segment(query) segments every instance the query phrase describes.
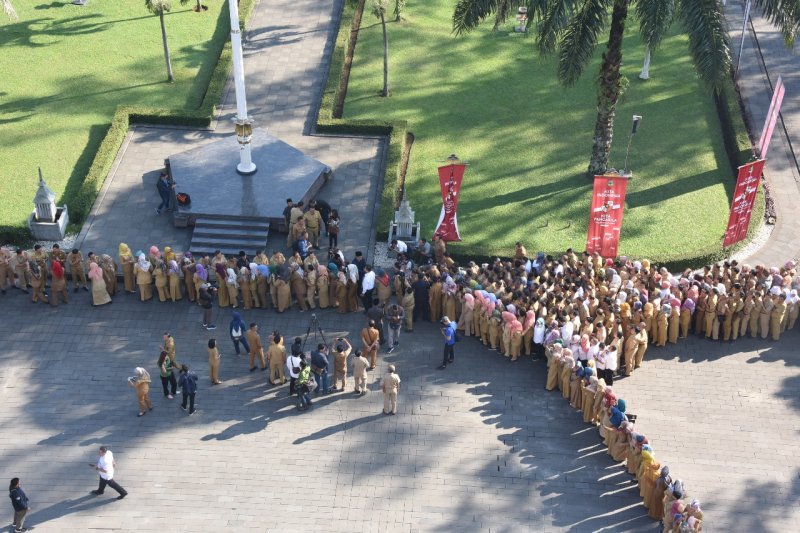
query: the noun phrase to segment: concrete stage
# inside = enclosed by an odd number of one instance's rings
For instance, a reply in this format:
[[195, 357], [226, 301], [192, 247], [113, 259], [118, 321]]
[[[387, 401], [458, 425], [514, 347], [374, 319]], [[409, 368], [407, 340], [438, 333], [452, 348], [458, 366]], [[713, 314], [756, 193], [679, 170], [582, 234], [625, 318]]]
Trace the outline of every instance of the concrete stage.
[[239, 144], [234, 136], [176, 154], [169, 157], [171, 174], [176, 184], [175, 191], [190, 194], [191, 206], [177, 208], [174, 214], [174, 224], [178, 227], [193, 226], [197, 218], [205, 217], [239, 219], [268, 219], [273, 229], [283, 228], [283, 213], [286, 198], [307, 202], [314, 198], [330, 176], [331, 170], [328, 166], [308, 156], [286, 143], [260, 129], [253, 129], [251, 145], [253, 162], [257, 165], [257, 172], [249, 176], [242, 176], [237, 171]]

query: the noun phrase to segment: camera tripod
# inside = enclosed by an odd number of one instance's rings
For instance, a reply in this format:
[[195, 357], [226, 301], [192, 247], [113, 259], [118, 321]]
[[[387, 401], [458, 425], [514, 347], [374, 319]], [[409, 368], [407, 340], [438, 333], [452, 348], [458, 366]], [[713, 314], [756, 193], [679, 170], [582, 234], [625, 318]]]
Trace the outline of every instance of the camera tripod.
[[[327, 341], [321, 328], [318, 320], [315, 314], [312, 314], [301, 348], [301, 353], [305, 353], [305, 346], [308, 339], [313, 329], [314, 338], [314, 342], [318, 344], [318, 334], [324, 345], [329, 348]], [[316, 349], [316, 346], [313, 348]]]

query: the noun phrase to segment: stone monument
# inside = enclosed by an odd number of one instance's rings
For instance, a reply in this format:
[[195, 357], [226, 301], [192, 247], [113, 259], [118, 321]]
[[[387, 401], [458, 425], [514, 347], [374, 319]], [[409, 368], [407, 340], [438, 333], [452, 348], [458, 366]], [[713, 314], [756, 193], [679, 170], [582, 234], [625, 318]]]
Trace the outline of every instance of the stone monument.
[[401, 202], [399, 208], [395, 213], [394, 221], [390, 222], [388, 242], [391, 246], [391, 241], [395, 239], [403, 241], [412, 246], [415, 246], [421, 235], [421, 227], [419, 222], [415, 222], [415, 213], [410, 207], [409, 201], [404, 198]]
[[28, 225], [33, 237], [40, 240], [59, 241], [63, 239], [66, 231], [66, 227], [69, 221], [67, 206], [56, 207], [55, 202], [55, 194], [47, 187], [42, 175], [41, 169], [39, 167], [39, 185], [34, 199], [35, 209], [29, 218]]

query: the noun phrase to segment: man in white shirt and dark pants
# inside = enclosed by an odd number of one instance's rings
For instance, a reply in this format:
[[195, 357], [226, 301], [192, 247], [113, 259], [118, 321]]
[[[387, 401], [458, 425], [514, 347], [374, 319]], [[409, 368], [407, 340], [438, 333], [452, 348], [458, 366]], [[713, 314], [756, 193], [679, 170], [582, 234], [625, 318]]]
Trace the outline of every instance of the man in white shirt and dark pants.
[[126, 490], [117, 483], [113, 478], [116, 465], [113, 457], [113, 453], [103, 446], [101, 446], [98, 453], [99, 457], [96, 464], [90, 463], [90, 466], [98, 472], [100, 477], [98, 489], [90, 492], [96, 495], [103, 494], [106, 486], [109, 486], [119, 493], [118, 500], [123, 499], [128, 494]]
[[371, 265], [366, 265], [364, 268], [364, 273], [362, 283], [362, 289], [361, 293], [362, 305], [364, 306], [365, 312], [371, 307], [373, 298], [372, 296], [375, 284], [375, 273], [374, 273]]

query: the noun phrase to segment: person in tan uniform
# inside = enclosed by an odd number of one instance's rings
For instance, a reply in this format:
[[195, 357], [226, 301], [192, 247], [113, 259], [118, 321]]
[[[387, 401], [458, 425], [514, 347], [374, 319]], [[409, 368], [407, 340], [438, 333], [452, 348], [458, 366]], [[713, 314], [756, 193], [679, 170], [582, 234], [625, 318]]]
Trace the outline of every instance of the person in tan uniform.
[[175, 259], [169, 260], [168, 267], [169, 295], [172, 302], [176, 302], [182, 299], [182, 291], [181, 287], [183, 283], [183, 273], [178, 263]]
[[397, 398], [401, 381], [399, 376], [398, 376], [394, 365], [390, 364], [388, 367], [388, 373], [381, 379], [381, 386], [384, 396], [384, 402], [383, 413], [386, 415], [395, 415], [397, 408]]
[[761, 309], [763, 308], [763, 294], [759, 291], [755, 291], [753, 299], [753, 308], [750, 316], [749, 333], [750, 338], [757, 338], [759, 326]]
[[253, 307], [253, 301], [251, 285], [254, 282], [252, 278], [255, 274], [251, 275], [249, 268], [245, 267], [241, 267], [238, 272], [238, 276], [237, 280], [240, 287], [243, 309], [248, 310]]
[[771, 296], [767, 294], [765, 294], [762, 300], [762, 304], [759, 310], [759, 330], [761, 339], [766, 339], [769, 333], [769, 329], [771, 313], [774, 307], [774, 302]]
[[405, 314], [406, 332], [413, 332], [413, 315], [415, 304], [415, 299], [413, 287], [407, 286], [401, 302]]
[[[755, 306], [754, 293], [750, 290], [745, 297], [740, 314], [740, 326], [737, 337], [744, 337], [748, 330]], [[737, 335], [735, 331], [733, 335]]]
[[151, 273], [153, 269], [151, 264], [142, 252], [138, 257], [138, 261], [134, 268], [136, 279], [136, 283], [139, 287], [140, 297], [140, 301], [149, 301], [152, 297], [152, 277]]
[[322, 265], [318, 265], [316, 269], [317, 278], [316, 281], [316, 285], [319, 301], [319, 306], [321, 309], [325, 309], [330, 306], [329, 276], [329, 272], [326, 266]]
[[737, 288], [729, 299], [724, 322], [723, 323], [723, 335], [724, 341], [732, 342], [738, 338], [738, 337], [744, 304], [738, 289]]
[[36, 263], [44, 279], [46, 280], [48, 276], [47, 254], [41, 245], [37, 244], [34, 247], [34, 251], [30, 259]]
[[639, 329], [641, 330], [636, 334], [637, 344], [638, 344], [636, 353], [635, 358], [634, 369], [640, 367], [645, 353], [647, 349], [648, 345], [648, 336], [647, 331], [643, 328], [643, 324], [640, 324]]
[[[135, 283], [134, 268], [135, 260], [131, 251], [128, 245], [124, 243], [120, 243], [118, 251], [118, 258], [123, 272], [124, 290], [128, 293], [135, 293], [134, 287]], [[191, 301], [195, 301], [193, 297]]]
[[15, 255], [12, 261], [17, 280], [17, 285], [23, 292], [28, 293], [28, 287], [32, 286], [31, 279], [31, 269], [29, 264], [28, 253], [17, 247]]
[[167, 266], [160, 258], [154, 266], [153, 275], [155, 282], [154, 283], [160, 302], [165, 302], [169, 298], [168, 289]]
[[81, 253], [77, 248], [73, 248], [70, 254], [68, 254], [68, 261], [70, 268], [70, 273], [74, 292], [77, 292], [81, 288], [87, 291], [89, 290], [83, 258]]
[[249, 356], [250, 372], [254, 372], [257, 368], [255, 365], [255, 358], [257, 354], [260, 362], [262, 372], [266, 370], [266, 365], [263, 347], [260, 336], [258, 332], [258, 327], [256, 323], [251, 323], [249, 328], [246, 334], [248, 343], [250, 349]]
[[713, 327], [716, 315], [719, 297], [719, 292], [717, 288], [713, 288], [706, 302], [704, 317], [704, 323], [705, 339], [712, 339], [713, 333]]
[[[30, 282], [32, 298], [32, 302], [35, 303], [40, 300], [44, 303], [48, 303], [48, 296], [45, 290], [45, 276], [39, 269], [38, 265], [32, 261], [29, 266], [28, 274]], [[28, 290], [24, 288], [24, 292], [28, 293]]]
[[128, 378], [128, 384], [137, 391], [136, 392], [139, 408], [138, 417], [144, 416], [148, 411], [152, 411], [153, 407], [152, 402], [149, 397], [149, 389], [151, 381], [151, 378], [148, 372], [142, 367], [137, 367], [135, 370], [135, 375]]
[[363, 328], [361, 332], [361, 337], [363, 344], [362, 352], [368, 359], [370, 363], [369, 370], [371, 370], [375, 368], [377, 361], [377, 355], [379, 344], [379, 339], [380, 335], [374, 320], [370, 320], [367, 327]]
[[51, 267], [52, 269], [51, 283], [50, 304], [54, 307], [58, 307], [59, 301], [59, 294], [63, 299], [66, 305], [68, 302], [66, 286], [65, 271], [62, 263], [58, 260], [54, 260]]
[[99, 265], [101, 267], [109, 296], [114, 296], [117, 289], [117, 266], [112, 257], [106, 254], [101, 254]]
[[777, 296], [770, 314], [770, 327], [771, 337], [773, 341], [779, 341], [782, 324], [787, 310], [786, 299], [786, 293], [782, 293]]
[[302, 216], [305, 220], [306, 230], [308, 233], [311, 244], [314, 248], [319, 248], [319, 239], [320, 229], [323, 223], [321, 215], [317, 210], [314, 201], [309, 205], [309, 210]]
[[270, 344], [267, 351], [267, 359], [269, 363], [269, 382], [276, 386], [279, 382], [282, 386], [286, 381], [284, 368], [286, 364], [286, 350], [281, 335], [275, 331], [270, 339]]
[[0, 293], [5, 294], [8, 287], [9, 287], [13, 284], [14, 274], [10, 261], [11, 261], [11, 255], [9, 251], [0, 247]]
[[[346, 387], [347, 359], [351, 353], [352, 347], [348, 340], [344, 338], [338, 338], [333, 354], [334, 358], [333, 371], [333, 377], [331, 383], [333, 390], [337, 390], [344, 391]], [[338, 379], [341, 379], [341, 388], [337, 388]]]
[[216, 385], [223, 382], [219, 378], [219, 372], [221, 355], [216, 343], [216, 339], [212, 338], [208, 342], [209, 372], [211, 384]]
[[316, 303], [317, 275], [316, 268], [312, 263], [306, 266], [305, 284], [306, 282], [306, 295], [305, 297], [309, 307], [312, 310], [316, 309]]
[[62, 250], [58, 244], [53, 244], [49, 257], [51, 265], [53, 261], [59, 261], [65, 267], [67, 263], [67, 257], [66, 253]]
[[436, 264], [440, 264], [443, 262], [445, 253], [446, 253], [447, 249], [445, 241], [438, 235], [434, 235], [432, 241], [433, 239], [433, 251], [435, 259]]
[[177, 362], [176, 355], [176, 347], [174, 338], [167, 330], [163, 335], [162, 340], [163, 342], [162, 347], [162, 351], [166, 352], [168, 356], [172, 362], [173, 366], [179, 368], [181, 365]]
[[364, 356], [362, 352], [359, 349], [355, 354], [352, 365], [353, 367], [353, 375], [355, 382], [354, 394], [365, 395], [368, 391], [366, 384], [367, 376], [367, 371], [369, 364], [368, 360]]

